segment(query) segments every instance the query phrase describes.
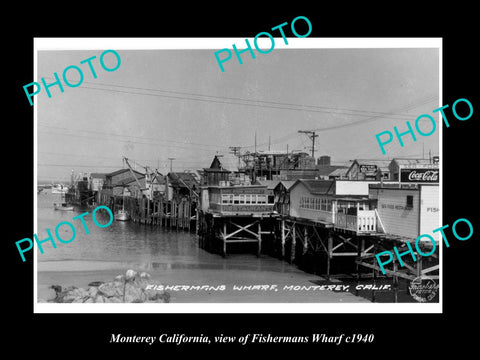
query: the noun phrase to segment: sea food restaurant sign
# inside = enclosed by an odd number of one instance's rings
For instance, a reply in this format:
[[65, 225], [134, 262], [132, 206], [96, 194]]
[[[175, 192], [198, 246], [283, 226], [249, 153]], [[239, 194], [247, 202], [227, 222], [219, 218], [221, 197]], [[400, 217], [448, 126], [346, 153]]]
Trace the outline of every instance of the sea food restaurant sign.
[[364, 164], [360, 164], [362, 165], [359, 165], [359, 170], [361, 173], [365, 173], [374, 174], [377, 172], [377, 165]]
[[400, 181], [403, 183], [439, 183], [439, 168], [402, 168], [401, 171]]

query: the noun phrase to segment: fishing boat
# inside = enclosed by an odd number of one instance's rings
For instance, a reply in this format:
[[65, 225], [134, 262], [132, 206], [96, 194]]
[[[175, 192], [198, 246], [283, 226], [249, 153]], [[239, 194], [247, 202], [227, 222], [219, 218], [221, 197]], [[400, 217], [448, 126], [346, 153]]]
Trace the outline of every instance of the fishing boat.
[[68, 211], [72, 211], [74, 210], [74, 206], [69, 204], [65, 201], [65, 195], [63, 192], [61, 195], [61, 202], [59, 203], [54, 203], [54, 209], [57, 210]]
[[72, 205], [68, 205], [68, 204], [64, 202], [62, 203], [54, 203], [54, 208], [55, 210], [72, 211], [74, 210], [74, 207]]
[[130, 216], [128, 212], [127, 211], [123, 209], [119, 209], [115, 214], [114, 216], [115, 220], [120, 221], [126, 221], [130, 220]]
[[52, 185], [51, 192], [53, 194], [65, 194], [68, 190], [68, 186], [66, 185], [61, 184], [57, 184], [53, 186]]
[[122, 199], [122, 208], [116, 211], [114, 216], [115, 220], [122, 221], [126, 221], [130, 220], [130, 214], [126, 211], [124, 207], [125, 203], [125, 194], [124, 192]]

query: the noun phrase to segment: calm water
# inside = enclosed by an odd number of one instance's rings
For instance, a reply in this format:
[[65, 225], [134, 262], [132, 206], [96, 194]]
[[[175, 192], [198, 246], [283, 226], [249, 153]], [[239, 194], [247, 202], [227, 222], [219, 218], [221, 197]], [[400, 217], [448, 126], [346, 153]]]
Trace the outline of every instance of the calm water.
[[[114, 221], [108, 228], [100, 228], [95, 225], [91, 216], [92, 209], [76, 209], [72, 211], [55, 211], [52, 203], [60, 201], [60, 195], [47, 192], [38, 194], [38, 219], [37, 234], [41, 240], [47, 237], [45, 229], [49, 228], [53, 233], [56, 226], [63, 221], [71, 222], [75, 226], [76, 236], [72, 242], [66, 244], [56, 241], [57, 249], [53, 248], [50, 242], [43, 243], [44, 255], [38, 249], [38, 267], [39, 271], [47, 269], [41, 264], [56, 261], [71, 261], [82, 262], [85, 270], [93, 270], [101, 265], [97, 262], [103, 262], [102, 268], [107, 263], [121, 267], [131, 264], [143, 269], [160, 268], [173, 269], [177, 268], [200, 269], [224, 269], [267, 270], [279, 272], [299, 271], [295, 267], [273, 258], [266, 256], [259, 258], [252, 254], [237, 254], [225, 259], [216, 254], [211, 254], [198, 248], [196, 236], [188, 232], [164, 230], [160, 227], [153, 227], [129, 222]], [[89, 210], [89, 215], [83, 217], [91, 234], [86, 234], [79, 219], [72, 222], [73, 217], [78, 215]], [[64, 225], [59, 228], [59, 234], [62, 238], [67, 240], [72, 237], [72, 231], [68, 226]], [[97, 213], [98, 222], [105, 224], [108, 220], [108, 214]], [[49, 265], [48, 270], [58, 270]]]
[[[95, 277], [103, 270], [125, 270], [130, 268], [136, 270], [150, 271], [156, 274], [164, 274], [163, 283], [195, 283], [207, 281], [217, 284], [227, 283], [262, 284], [322, 285], [326, 280], [316, 275], [306, 273], [284, 261], [265, 255], [258, 258], [254, 253], [232, 254], [224, 258], [216, 254], [209, 253], [199, 248], [196, 236], [188, 232], [164, 230], [160, 227], [154, 227], [128, 222], [114, 221], [109, 227], [100, 228], [95, 225], [91, 216], [93, 209], [76, 209], [72, 211], [56, 211], [53, 207], [53, 202], [60, 202], [60, 195], [48, 192], [38, 194], [38, 211], [37, 234], [40, 240], [47, 237], [45, 229], [49, 228], [53, 234], [56, 227], [62, 221], [69, 221], [75, 226], [76, 236], [72, 242], [64, 244], [55, 239], [57, 249], [53, 248], [50, 241], [43, 244], [44, 253], [37, 252], [37, 270], [49, 277], [43, 279], [45, 289], [47, 284], [59, 283], [60, 279], [73, 271], [92, 274], [91, 280], [100, 280]], [[371, 292], [363, 291], [349, 295], [324, 291], [320, 293], [307, 292], [288, 295], [293, 299], [285, 298], [285, 301], [308, 301], [336, 301], [353, 302], [371, 298]], [[385, 293], [377, 293], [376, 302], [393, 302], [393, 293], [389, 291]], [[59, 228], [59, 235], [66, 240], [72, 238], [72, 230], [64, 225]], [[91, 234], [86, 234], [80, 220], [73, 221], [72, 218], [87, 211], [90, 213], [83, 218]], [[99, 223], [105, 224], [109, 219], [108, 214], [96, 213]], [[413, 301], [404, 289], [398, 302]], [[79, 275], [72, 275], [67, 281], [74, 281]], [[365, 283], [373, 283], [370, 279]]]

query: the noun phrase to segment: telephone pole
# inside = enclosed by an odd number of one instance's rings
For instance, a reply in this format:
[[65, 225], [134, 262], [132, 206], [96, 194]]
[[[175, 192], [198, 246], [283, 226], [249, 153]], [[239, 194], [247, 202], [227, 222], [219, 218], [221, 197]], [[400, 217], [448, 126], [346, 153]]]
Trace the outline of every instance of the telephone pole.
[[302, 133], [307, 134], [312, 141], [312, 157], [315, 158], [315, 138], [319, 136], [314, 132], [316, 131], [304, 130], [299, 130], [298, 133]]
[[169, 161], [170, 159], [170, 173], [174, 172], [172, 170], [173, 165], [172, 167], [173, 160], [175, 160], [175, 158], [168, 158]]

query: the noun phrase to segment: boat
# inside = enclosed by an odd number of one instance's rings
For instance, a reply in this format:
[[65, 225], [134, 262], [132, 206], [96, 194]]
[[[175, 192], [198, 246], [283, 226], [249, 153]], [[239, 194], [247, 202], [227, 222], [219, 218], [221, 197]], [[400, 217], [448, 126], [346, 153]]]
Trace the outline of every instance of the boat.
[[61, 195], [61, 202], [59, 203], [54, 203], [54, 209], [57, 210], [68, 211], [72, 211], [74, 210], [74, 206], [69, 204], [65, 201], [65, 195], [63, 192]]
[[114, 216], [115, 220], [120, 221], [126, 221], [130, 220], [130, 216], [128, 212], [127, 211], [123, 209], [119, 209], [115, 214]]
[[68, 186], [62, 184], [58, 184], [54, 186], [52, 186], [51, 191], [52, 194], [65, 194], [68, 190]]
[[74, 210], [74, 207], [72, 205], [68, 205], [68, 204], [64, 202], [62, 203], [54, 203], [54, 208], [55, 210], [72, 211]]
[[130, 214], [126, 211], [124, 207], [125, 203], [125, 191], [124, 191], [122, 199], [122, 208], [116, 211], [114, 216], [115, 220], [122, 221], [126, 221], [130, 220]]

